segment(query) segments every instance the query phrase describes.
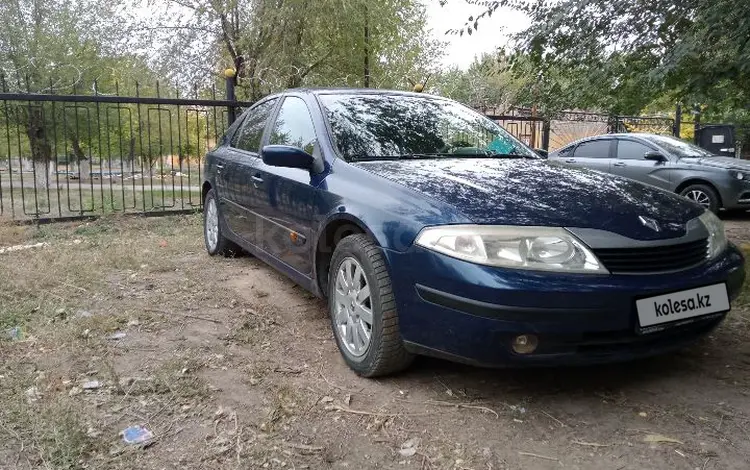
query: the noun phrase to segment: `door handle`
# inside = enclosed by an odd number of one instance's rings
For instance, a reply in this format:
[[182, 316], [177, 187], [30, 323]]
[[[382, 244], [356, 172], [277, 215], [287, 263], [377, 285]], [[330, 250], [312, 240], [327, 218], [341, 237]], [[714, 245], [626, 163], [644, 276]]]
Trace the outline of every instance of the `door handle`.
[[570, 158], [572, 159], [566, 159], [565, 162], [568, 163], [575, 163], [576, 161], [577, 160]]
[[626, 163], [622, 162], [617, 162], [613, 164], [613, 166], [618, 167], [625, 167], [627, 166]]
[[224, 167], [224, 165], [218, 164], [216, 164], [217, 173], [220, 173], [221, 171]]
[[250, 177], [253, 182], [253, 184], [257, 189], [258, 185], [263, 183], [263, 178], [259, 175], [261, 174], [257, 174]]

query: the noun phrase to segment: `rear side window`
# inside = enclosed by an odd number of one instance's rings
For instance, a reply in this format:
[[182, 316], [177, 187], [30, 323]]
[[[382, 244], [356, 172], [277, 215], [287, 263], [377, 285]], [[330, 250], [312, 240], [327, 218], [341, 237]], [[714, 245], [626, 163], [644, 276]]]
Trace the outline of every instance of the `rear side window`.
[[598, 140], [594, 141], [589, 141], [579, 144], [576, 149], [574, 154], [575, 158], [609, 158], [610, 140]]
[[302, 149], [308, 153], [313, 154], [314, 147], [317, 142], [317, 138], [311, 116], [306, 104], [302, 99], [295, 97], [287, 97], [284, 101], [272, 129], [270, 139], [270, 144], [293, 146]]
[[617, 154], [619, 159], [643, 159], [645, 153], [651, 151], [652, 149], [641, 143], [629, 140], [619, 140], [618, 145]]
[[259, 152], [259, 149], [265, 125], [273, 110], [277, 100], [274, 98], [262, 103], [248, 111], [243, 122], [241, 127], [234, 136], [231, 143], [233, 147], [255, 153]]

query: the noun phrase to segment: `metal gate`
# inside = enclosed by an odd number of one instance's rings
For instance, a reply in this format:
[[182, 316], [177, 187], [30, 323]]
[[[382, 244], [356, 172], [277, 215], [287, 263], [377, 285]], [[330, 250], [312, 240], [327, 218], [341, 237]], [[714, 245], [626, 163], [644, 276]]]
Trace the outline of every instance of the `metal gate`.
[[3, 91], [0, 95], [0, 217], [16, 220], [50, 220], [73, 219], [110, 213], [167, 213], [196, 210], [202, 206], [200, 188], [203, 155], [214, 146], [225, 131], [232, 110], [246, 106], [251, 103], [217, 99], [215, 89], [208, 92], [211, 99], [160, 97], [158, 93], [153, 97], [141, 97], [137, 84], [135, 96], [104, 95], [8, 93], [3, 83]]

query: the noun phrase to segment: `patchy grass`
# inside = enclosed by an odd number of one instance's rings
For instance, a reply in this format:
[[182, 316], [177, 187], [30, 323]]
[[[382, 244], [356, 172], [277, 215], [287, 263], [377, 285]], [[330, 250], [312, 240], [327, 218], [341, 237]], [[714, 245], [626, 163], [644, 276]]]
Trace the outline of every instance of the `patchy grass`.
[[101, 188], [96, 182], [92, 185], [84, 184], [79, 188], [77, 184], [66, 187], [43, 189], [36, 189], [29, 187], [14, 189], [12, 196], [9, 190], [4, 190], [2, 196], [2, 214], [9, 216], [13, 215], [17, 218], [32, 217], [37, 213], [41, 217], [70, 216], [84, 214], [112, 214], [130, 212], [191, 209], [199, 207], [201, 194], [199, 189], [175, 186], [174, 189], [168, 182], [164, 187], [156, 183], [153, 188], [146, 184], [144, 188], [139, 184], [135, 186], [118, 186], [110, 188], [108, 181]]
[[[484, 370], [424, 358], [402, 375], [366, 381], [347, 369], [333, 343], [325, 305], [251, 256], [227, 259], [205, 255], [199, 214], [190, 216], [145, 218], [111, 215], [93, 222], [30, 226], [0, 225], [2, 246], [43, 242], [44, 246], [0, 255], [0, 468], [37, 469], [119, 468], [145, 470], [168, 468], [368, 469], [383, 468], [423, 469], [580, 468], [745, 468], [750, 454], [750, 348], [746, 339], [750, 328], [750, 291], [746, 286], [727, 321], [704, 341], [679, 354], [630, 364], [578, 369]], [[135, 424], [151, 430], [155, 437], [146, 447], [125, 445], [119, 432]], [[750, 221], [733, 221], [731, 236], [750, 256]], [[8, 329], [19, 326], [21, 337], [9, 338]]]
[[[199, 352], [190, 348], [174, 351], [169, 359], [152, 361], [143, 371], [147, 377], [123, 377], [133, 370], [121, 366], [120, 340], [109, 339], [114, 333], [159, 323], [158, 317], [145, 309], [152, 305], [171, 306], [174, 300], [192, 300], [199, 306], [209, 292], [201, 289], [198, 271], [186, 274], [177, 273], [174, 259], [200, 248], [199, 216], [152, 219], [113, 216], [93, 222], [35, 226], [0, 225], [0, 240], [17, 244], [43, 241], [45, 246], [1, 255], [4, 268], [0, 272], [0, 350], [3, 360], [0, 376], [0, 438], [9, 444], [19, 460], [12, 465], [52, 468], [87, 468], [90, 462], [107, 460], [108, 456], [100, 438], [105, 433], [115, 437], [118, 431], [108, 411], [97, 408], [113, 399], [126, 407], [138, 396], [137, 406], [149, 410], [159, 405], [166, 413], [173, 403], [205, 398], [209, 392], [206, 381], [199, 375], [202, 365]], [[155, 277], [171, 276], [170, 288], [157, 287]], [[82, 384], [96, 379], [102, 384], [94, 390], [83, 390]], [[7, 330], [20, 327], [21, 337], [10, 338]]]

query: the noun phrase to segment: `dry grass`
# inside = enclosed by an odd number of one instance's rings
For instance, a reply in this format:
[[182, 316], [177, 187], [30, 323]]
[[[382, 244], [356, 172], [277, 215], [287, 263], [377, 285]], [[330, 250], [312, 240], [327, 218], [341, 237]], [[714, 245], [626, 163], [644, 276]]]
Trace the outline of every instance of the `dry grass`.
[[[197, 306], [209, 297], [210, 291], [202, 288], [198, 269], [189, 273], [176, 272], [175, 259], [200, 249], [198, 216], [147, 220], [138, 218], [108, 218], [88, 223], [33, 226], [0, 225], [0, 238], [4, 245], [44, 242], [46, 246], [1, 255], [3, 267], [0, 271], [0, 355], [4, 358], [0, 367], [0, 424], [0, 441], [6, 442], [18, 457], [18, 465], [48, 468], [82, 468], [89, 462], [108, 458], [101, 437], [103, 433], [116, 434], [114, 423], [101, 429], [97, 416], [107, 422], [110, 409], [92, 413], [89, 408], [122, 394], [119, 401], [126, 406], [133, 400], [143, 400], [146, 411], [151, 409], [150, 397], [159, 397], [158, 404], [202, 399], [209, 394], [206, 381], [197, 374], [204, 365], [195, 350], [177, 351], [171, 356], [148, 362], [145, 381], [122, 380], [113, 361], [119, 361], [116, 341], [108, 339], [113, 333], [137, 325], [146, 328], [163, 320], [145, 310], [144, 305], [171, 305], [177, 302], [192, 302]], [[100, 380], [103, 385], [99, 390], [83, 391], [79, 387], [84, 380]], [[6, 332], [11, 328], [20, 328], [22, 338], [12, 341]], [[172, 276], [172, 282], [157, 286], [154, 276]]]
[[[20, 227], [0, 224], [0, 244], [46, 243], [40, 247], [0, 255], [0, 468], [26, 469], [297, 468], [403, 468], [407, 469], [560, 468], [702, 468], [744, 468], [750, 454], [750, 423], [747, 333], [750, 329], [750, 292], [745, 290], [724, 325], [708, 340], [679, 356], [634, 364], [582, 370], [489, 371], [424, 360], [404, 375], [373, 381], [354, 376], [342, 362], [332, 340], [324, 306], [253, 258], [224, 259], [205, 256], [199, 215], [161, 218], [109, 217], [93, 222]], [[156, 435], [153, 444], [146, 449], [125, 445], [117, 433], [131, 425], [144, 425]], [[644, 443], [643, 435], [671, 436], [686, 445]], [[416, 438], [422, 440], [412, 457], [403, 456], [401, 445]], [[20, 327], [21, 339], [8, 339], [7, 329]], [[98, 388], [82, 390], [89, 381], [99, 381]]]

